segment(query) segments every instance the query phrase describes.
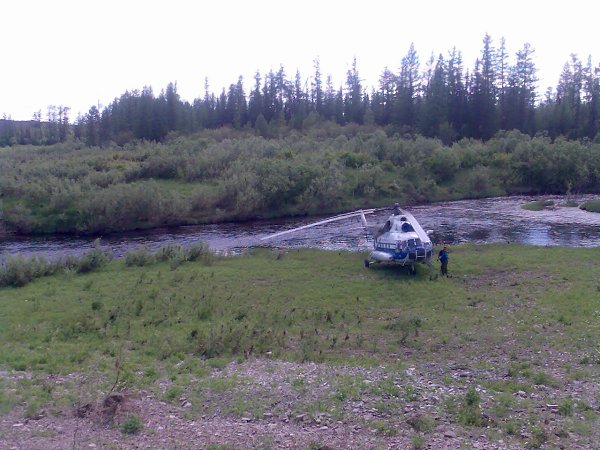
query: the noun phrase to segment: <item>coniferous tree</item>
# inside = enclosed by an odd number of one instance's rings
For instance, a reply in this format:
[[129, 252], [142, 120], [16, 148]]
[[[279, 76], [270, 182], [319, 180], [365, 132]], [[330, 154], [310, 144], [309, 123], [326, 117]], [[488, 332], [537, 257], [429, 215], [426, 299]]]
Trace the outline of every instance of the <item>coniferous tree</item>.
[[347, 122], [362, 123], [364, 112], [362, 100], [362, 84], [358, 72], [356, 59], [354, 57], [351, 69], [347, 71], [346, 86], [346, 94], [344, 99], [345, 107], [344, 117]]
[[379, 79], [379, 91], [372, 94], [371, 108], [373, 112], [375, 122], [380, 125], [385, 125], [391, 123], [394, 101], [396, 94], [396, 90], [397, 82], [396, 77], [391, 70], [386, 67], [381, 75]]
[[100, 113], [97, 107], [95, 105], [90, 108], [87, 114], [85, 119], [86, 127], [86, 144], [91, 147], [92, 146], [100, 146]]
[[446, 62], [441, 54], [438, 59], [424, 88], [424, 98], [422, 108], [420, 112], [419, 131], [426, 136], [434, 137], [439, 135], [442, 126], [448, 127], [448, 99], [449, 95], [448, 90]]
[[248, 104], [248, 120], [251, 124], [255, 124], [257, 119], [259, 115], [263, 113], [263, 97], [261, 91], [261, 76], [259, 71], [257, 71], [254, 76], [254, 87], [250, 94]]
[[324, 111], [324, 95], [322, 81], [321, 76], [320, 63], [320, 59], [317, 57], [314, 61], [314, 79], [312, 83], [312, 93], [311, 91], [312, 102], [314, 105], [314, 109], [319, 115], [323, 115]]
[[393, 109], [393, 122], [398, 125], [414, 126], [416, 120], [415, 109], [415, 103], [419, 88], [419, 59], [413, 43], [411, 43], [407, 54], [402, 60], [400, 75], [397, 79], [396, 96]]

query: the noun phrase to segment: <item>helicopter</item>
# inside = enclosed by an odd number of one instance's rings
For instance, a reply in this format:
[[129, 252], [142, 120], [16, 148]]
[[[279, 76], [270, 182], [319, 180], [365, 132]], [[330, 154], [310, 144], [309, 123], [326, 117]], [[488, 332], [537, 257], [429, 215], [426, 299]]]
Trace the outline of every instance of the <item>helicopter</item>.
[[[416, 274], [416, 263], [422, 263], [431, 267], [431, 260], [433, 253], [433, 245], [429, 236], [432, 232], [431, 230], [425, 231], [411, 213], [400, 208], [397, 203], [392, 207], [363, 209], [342, 214], [309, 224], [263, 237], [260, 240], [266, 240], [335, 221], [347, 220], [356, 217], [360, 217], [361, 223], [367, 234], [373, 236], [373, 248], [368, 259], [363, 262], [367, 269], [373, 264], [386, 263], [398, 264], [407, 267], [412, 275]], [[388, 210], [393, 212], [382, 226], [376, 225], [369, 225], [365, 216]]]

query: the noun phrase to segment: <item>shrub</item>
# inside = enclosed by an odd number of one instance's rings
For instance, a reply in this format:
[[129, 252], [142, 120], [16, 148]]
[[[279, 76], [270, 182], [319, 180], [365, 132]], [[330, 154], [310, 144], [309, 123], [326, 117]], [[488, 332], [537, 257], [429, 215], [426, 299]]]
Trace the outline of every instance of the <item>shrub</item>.
[[426, 416], [418, 415], [407, 420], [408, 423], [415, 431], [420, 432], [429, 432], [433, 430], [434, 426], [434, 421], [432, 417]]
[[414, 436], [412, 439], [412, 445], [414, 450], [420, 450], [424, 448], [425, 448], [425, 441], [424, 437], [420, 436]]
[[41, 256], [33, 256], [28, 258], [18, 255], [6, 259], [0, 270], [0, 286], [8, 286], [21, 287], [29, 283], [34, 279], [53, 273], [55, 269], [53, 265], [49, 263]]
[[161, 262], [169, 261], [176, 258], [183, 253], [183, 249], [180, 245], [174, 244], [168, 244], [165, 246], [161, 247], [158, 251], [156, 255], [157, 260]]
[[572, 416], [573, 414], [573, 404], [571, 400], [567, 399], [565, 399], [559, 406], [558, 411], [560, 415], [565, 416]]
[[479, 406], [480, 396], [474, 387], [470, 386], [465, 396], [464, 402], [458, 413], [458, 422], [464, 425], [471, 426], [482, 426], [483, 418]]
[[166, 390], [164, 397], [166, 401], [170, 402], [174, 402], [174, 401], [179, 399], [183, 392], [183, 388], [179, 386], [173, 385]]
[[20, 255], [8, 257], [0, 264], [0, 287], [7, 286], [20, 287], [24, 286], [35, 279], [60, 272], [75, 271], [81, 273], [85, 273], [105, 266], [109, 260], [109, 255], [99, 247], [99, 241], [97, 240], [94, 249], [86, 253], [82, 257], [78, 257], [71, 255], [65, 255], [53, 261], [48, 261], [42, 256], [32, 256], [27, 258]]
[[77, 272], [82, 273], [86, 273], [91, 271], [105, 266], [109, 262], [109, 257], [107, 253], [103, 251], [100, 247], [99, 238], [95, 242], [95, 247], [91, 250], [83, 255], [83, 256], [80, 260], [77, 268]]
[[126, 434], [136, 434], [141, 430], [142, 426], [141, 419], [137, 416], [133, 415], [128, 417], [121, 425], [121, 431]]
[[145, 266], [154, 263], [156, 259], [155, 255], [148, 251], [146, 247], [142, 247], [137, 250], [131, 250], [126, 253], [125, 258], [125, 263], [127, 267], [136, 266]]
[[478, 393], [474, 387], [470, 387], [467, 392], [465, 397], [465, 401], [466, 405], [471, 406], [477, 407], [478, 406], [480, 401], [480, 397]]
[[210, 252], [209, 245], [205, 242], [201, 242], [190, 245], [186, 250], [187, 258], [190, 261], [195, 261], [203, 257], [206, 253]]

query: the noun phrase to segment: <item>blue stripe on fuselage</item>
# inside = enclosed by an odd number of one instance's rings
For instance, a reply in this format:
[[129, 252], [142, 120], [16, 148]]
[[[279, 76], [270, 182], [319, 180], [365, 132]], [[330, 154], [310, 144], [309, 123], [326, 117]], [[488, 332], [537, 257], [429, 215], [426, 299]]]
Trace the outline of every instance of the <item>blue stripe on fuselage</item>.
[[393, 259], [398, 260], [402, 260], [408, 257], [408, 253], [403, 251], [398, 251], [393, 249], [377, 247], [376, 248], [375, 250], [386, 253], [392, 255]]

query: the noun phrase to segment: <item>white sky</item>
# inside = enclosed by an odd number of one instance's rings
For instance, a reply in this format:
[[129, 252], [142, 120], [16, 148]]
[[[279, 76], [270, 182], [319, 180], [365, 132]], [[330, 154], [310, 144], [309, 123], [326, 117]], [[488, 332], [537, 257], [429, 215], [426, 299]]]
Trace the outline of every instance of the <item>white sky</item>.
[[5, 0], [0, 7], [0, 40], [2, 44], [0, 74], [0, 112], [19, 120], [29, 120], [34, 112], [41, 109], [43, 116], [49, 104], [70, 106], [72, 121], [79, 112], [85, 113], [94, 104], [106, 105], [126, 91], [151, 85], [156, 95], [171, 81], [177, 81], [179, 94], [188, 101], [203, 95], [205, 77], [209, 77], [210, 89], [217, 94], [243, 74], [247, 94], [253, 83], [252, 76], [258, 69], [262, 74], [283, 64], [290, 79], [298, 68], [304, 80], [312, 76], [314, 57], [320, 57], [323, 80], [330, 73], [338, 87], [343, 81], [354, 56], [365, 85], [375, 85], [385, 66], [396, 72], [411, 42], [415, 43], [422, 69], [431, 52], [446, 54], [454, 46], [463, 53], [465, 68], [472, 69], [482, 47], [483, 36], [488, 31], [497, 46], [504, 35], [511, 56], [527, 41], [534, 47], [541, 94], [548, 85], [555, 87], [562, 68], [572, 52], [585, 62], [590, 53], [596, 66], [600, 58], [600, 3], [596, 0], [501, 0], [493, 2], [484, 0], [430, 0], [426, 1], [382, 0], [361, 1], [349, 0], [204, 0], [102, 0]]

